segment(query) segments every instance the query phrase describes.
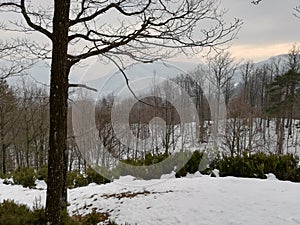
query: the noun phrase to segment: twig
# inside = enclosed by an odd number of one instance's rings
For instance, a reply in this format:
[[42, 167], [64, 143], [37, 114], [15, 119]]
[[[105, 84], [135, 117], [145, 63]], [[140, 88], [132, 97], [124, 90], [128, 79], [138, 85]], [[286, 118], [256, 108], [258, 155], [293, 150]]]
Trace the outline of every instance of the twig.
[[257, 5], [263, 0], [256, 0], [254, 1], [250, 2], [255, 5]]
[[69, 88], [72, 87], [78, 87], [83, 88], [96, 92], [98, 92], [98, 90], [94, 88], [88, 86], [84, 84], [69, 84]]

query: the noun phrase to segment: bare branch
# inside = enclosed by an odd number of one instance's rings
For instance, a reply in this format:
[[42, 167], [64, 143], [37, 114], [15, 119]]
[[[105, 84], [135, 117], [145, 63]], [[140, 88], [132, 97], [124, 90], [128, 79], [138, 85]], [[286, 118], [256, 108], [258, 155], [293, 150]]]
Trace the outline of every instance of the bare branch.
[[108, 44], [103, 48], [100, 49], [94, 41], [94, 43], [96, 47], [92, 48], [89, 49], [88, 52], [76, 56], [70, 55], [68, 55], [68, 56], [71, 61], [71, 65], [72, 65], [78, 62], [83, 59], [89, 58], [89, 57], [98, 55], [102, 55], [108, 52], [113, 49], [115, 49], [121, 46], [123, 46], [129, 43], [134, 40], [146, 29], [149, 24], [150, 20], [149, 19], [143, 24], [142, 24], [140, 29], [138, 30], [136, 30], [130, 34], [124, 35], [122, 39], [121, 40], [117, 42], [113, 42]]
[[251, 3], [255, 5], [257, 5], [263, 0], [253, 0]]
[[84, 7], [85, 1], [82, 1], [82, 8], [81, 12], [77, 15], [76, 19], [70, 21], [69, 25], [70, 27], [75, 25], [79, 23], [82, 23], [93, 20], [94, 19], [100, 15], [105, 13], [111, 9], [113, 8], [117, 10], [122, 14], [126, 16], [131, 16], [138, 15], [144, 13], [151, 3], [151, 0], [148, 0], [148, 3], [140, 10], [131, 12], [127, 12], [121, 7], [121, 3], [122, 3], [125, 1], [123, 0], [116, 3], [111, 3], [105, 7], [98, 10], [89, 16], [88, 16], [81, 18], [80, 18], [88, 8], [86, 8]]
[[[206, 47], [218, 51], [218, 47], [234, 39], [242, 23], [238, 18], [230, 24], [226, 24], [222, 19], [224, 12], [218, 12], [214, 1], [201, 1], [197, 2], [183, 1], [177, 7], [171, 7], [168, 2], [160, 0], [157, 4], [149, 6], [149, 10], [137, 15], [135, 24], [129, 23], [121, 22], [119, 26], [110, 26], [107, 24], [97, 25], [96, 19], [92, 21], [85, 21], [84, 28], [85, 32], [79, 32], [75, 30], [69, 37], [70, 44], [83, 45], [85, 46], [79, 54], [69, 54], [68, 57], [72, 65], [91, 56], [107, 54], [116, 54], [126, 56], [142, 62], [145, 57], [147, 62], [154, 58], [154, 59], [174, 56], [178, 53], [191, 54], [196, 54]], [[207, 29], [204, 28], [196, 33], [196, 27], [205, 20], [213, 25]]]
[[20, 41], [16, 41], [12, 44], [10, 43], [0, 42], [0, 79], [5, 79], [9, 77], [16, 76], [21, 76], [25, 74], [25, 71], [32, 67], [33, 64], [35, 63], [34, 60], [27, 59], [20, 51], [22, 49], [23, 45]]
[[296, 13], [293, 13], [294, 16], [298, 18], [300, 18], [300, 6], [298, 6], [294, 8], [295, 12]]
[[5, 7], [12, 7], [17, 8], [21, 10], [21, 14], [22, 14], [28, 26], [37, 31], [45, 35], [50, 39], [52, 40], [52, 33], [51, 33], [47, 30], [41, 26], [38, 25], [33, 22], [32, 21], [30, 17], [29, 18], [29, 13], [27, 12], [25, 4], [25, 0], [21, 0], [20, 4], [17, 4], [12, 2], [2, 3], [0, 4], [0, 8]]
[[129, 79], [125, 72], [125, 69], [122, 68], [118, 63], [118, 62], [111, 57], [107, 55], [104, 56], [107, 58], [116, 66], [123, 76], [125, 80], [126, 84], [127, 87], [130, 92], [137, 101], [145, 105], [158, 108], [165, 109], [171, 109], [171, 107], [163, 106], [159, 106], [148, 103], [139, 98], [136, 94], [131, 87], [129, 83]]
[[99, 91], [97, 89], [90, 87], [84, 84], [69, 84], [69, 88], [74, 87], [80, 88], [84, 88], [88, 90], [90, 90], [95, 92]]
[[40, 32], [41, 33], [42, 33], [52, 40], [52, 35], [49, 31], [38, 25], [32, 22], [26, 10], [25, 4], [25, 0], [21, 0], [21, 9], [20, 7], [23, 16], [29, 26], [35, 30]]

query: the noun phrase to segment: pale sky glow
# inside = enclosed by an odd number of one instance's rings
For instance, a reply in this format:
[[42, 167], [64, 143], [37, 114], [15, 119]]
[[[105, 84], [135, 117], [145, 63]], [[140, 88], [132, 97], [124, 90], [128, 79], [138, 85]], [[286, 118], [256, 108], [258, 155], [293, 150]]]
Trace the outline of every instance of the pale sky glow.
[[235, 58], [246, 60], [252, 60], [255, 62], [261, 61], [269, 58], [270, 57], [275, 56], [281, 54], [286, 54], [294, 43], [295, 42], [286, 42], [288, 43], [272, 44], [262, 46], [256, 45], [236, 45], [232, 46], [229, 50]]

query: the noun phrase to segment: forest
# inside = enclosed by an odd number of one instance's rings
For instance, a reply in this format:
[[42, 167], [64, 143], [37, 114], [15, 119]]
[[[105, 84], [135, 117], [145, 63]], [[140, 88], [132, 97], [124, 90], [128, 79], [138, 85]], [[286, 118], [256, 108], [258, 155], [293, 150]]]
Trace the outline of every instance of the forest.
[[[273, 194], [281, 193], [286, 183], [281, 183], [276, 179], [296, 182], [288, 187], [295, 196], [299, 193], [292, 190], [300, 180], [299, 147], [300, 113], [299, 109], [300, 81], [300, 48], [297, 44], [296, 29], [290, 25], [299, 20], [300, 10], [296, 5], [289, 5], [291, 11], [283, 13], [280, 4], [273, 4], [269, 9], [280, 11], [278, 20], [267, 18], [268, 2], [261, 0], [238, 4], [245, 10], [236, 10], [236, 4], [219, 0], [101, 0], [56, 0], [50, 1], [30, 0], [0, 0], [0, 182], [1, 190], [0, 209], [0, 224], [15, 224], [14, 211], [15, 206], [20, 212], [18, 224], [27, 224], [26, 213], [30, 218], [29, 224], [97, 224], [100, 219], [108, 224], [115, 224], [108, 219], [114, 212], [114, 218], [119, 219], [116, 207], [122, 208], [123, 198], [145, 200], [159, 194], [175, 195], [174, 188], [159, 190], [146, 188], [170, 175], [173, 179], [171, 183], [181, 187], [177, 191], [187, 190], [198, 198], [203, 192], [194, 192], [202, 181], [209, 185], [219, 181], [210, 177], [230, 176], [276, 180], [279, 184]], [[149, 78], [136, 84], [127, 74], [129, 65], [149, 65], [175, 58], [179, 61], [202, 59], [193, 69], [184, 70], [179, 74], [167, 74], [170, 78], [158, 79], [155, 69]], [[125, 81], [119, 96], [113, 89], [113, 85], [96, 97], [91, 97], [104, 90], [83, 83], [78, 78], [97, 71], [97, 76], [109, 75], [108, 67], [117, 69], [120, 76], [115, 82]], [[250, 60], [250, 52], [274, 58], [260, 63], [238, 60], [242, 54]], [[49, 76], [49, 86], [29, 78], [40, 64], [44, 65], [38, 76]], [[117, 187], [115, 180], [138, 184], [139, 190], [126, 191]], [[26, 195], [36, 199], [34, 208], [27, 208], [29, 201], [23, 194], [30, 193]], [[181, 186], [182, 180], [174, 177], [198, 178], [186, 181], [189, 187]], [[27, 199], [24, 206], [6, 199]], [[93, 60], [103, 65], [99, 71], [93, 69]], [[231, 186], [234, 190], [244, 190], [242, 179], [236, 179], [242, 189]], [[276, 210], [277, 202], [262, 206]], [[288, 37], [278, 41], [282, 34], [294, 35], [293, 39]], [[102, 212], [103, 206], [92, 207], [106, 202], [107, 211]], [[225, 185], [236, 180], [221, 178]], [[276, 30], [278, 35], [268, 35], [266, 31]], [[102, 194], [86, 195], [99, 189]], [[175, 224], [179, 221], [167, 220], [166, 224]], [[120, 200], [117, 205], [112, 203], [111, 199]], [[265, 186], [254, 179], [253, 184]], [[192, 224], [199, 222], [196, 214]], [[14, 190], [18, 194], [9, 198]], [[232, 217], [225, 213], [228, 222]], [[144, 203], [147, 210], [153, 208]], [[237, 39], [240, 34], [244, 42]], [[213, 215], [214, 209], [206, 215]], [[149, 72], [145, 69], [140, 75]], [[244, 53], [245, 46], [249, 53]], [[92, 199], [93, 203], [85, 204]]]
[[[115, 134], [111, 119], [111, 112], [114, 102], [114, 95], [111, 93], [97, 100], [95, 108], [95, 119], [98, 136], [103, 144], [86, 152], [94, 151], [98, 154], [97, 165], [104, 166], [111, 165], [112, 161], [127, 160], [145, 160], [145, 156], [171, 155], [179, 151], [205, 151], [211, 147], [212, 132], [211, 128], [212, 120], [208, 98], [202, 90], [205, 74], [210, 74], [214, 81], [219, 83], [227, 110], [227, 118], [221, 122], [222, 131], [220, 135], [217, 152], [227, 156], [241, 156], [245, 153], [250, 154], [258, 152], [271, 153], [280, 155], [287, 154], [296, 154], [299, 147], [299, 135], [300, 123], [299, 118], [300, 62], [299, 47], [294, 44], [288, 54], [271, 59], [269, 63], [257, 66], [251, 61], [244, 63], [237, 64], [229, 53], [223, 53], [214, 58], [209, 60], [210, 68], [200, 65], [193, 70], [170, 79], [193, 98], [199, 118], [199, 124], [195, 125], [192, 121], [184, 125], [187, 131], [192, 127], [197, 126], [195, 135], [188, 132], [180, 133], [180, 117], [171, 103], [157, 96], [157, 91], [162, 96], [171, 96], [174, 92], [168, 81], [158, 84], [153, 92], [147, 93], [148, 97], [137, 102], [131, 110], [129, 119], [130, 127], [133, 133], [140, 141], [132, 142], [129, 147], [123, 144]], [[1, 80], [1, 96], [0, 121], [1, 151], [1, 174], [6, 175], [20, 167], [31, 167], [37, 170], [47, 164], [47, 160], [49, 137], [49, 96], [46, 88], [33, 83], [28, 83], [24, 77], [21, 83], [14, 85], [9, 85], [5, 79]], [[82, 94], [75, 100], [70, 99], [68, 121], [68, 146], [69, 156], [68, 165], [69, 171], [76, 170], [80, 171], [87, 166], [85, 153], [79, 150], [72, 128], [72, 107], [78, 103], [83, 104], [90, 101], [86, 95]], [[128, 97], [117, 103], [115, 107], [123, 108], [135, 99]], [[152, 119], [158, 117], [165, 121], [165, 128], [155, 123], [151, 123]], [[240, 82], [234, 84], [236, 75], [241, 77]], [[81, 121], [75, 121], [80, 126]], [[90, 148], [88, 143], [85, 148]], [[81, 93], [87, 91], [82, 89]], [[182, 107], [186, 107], [183, 102]]]

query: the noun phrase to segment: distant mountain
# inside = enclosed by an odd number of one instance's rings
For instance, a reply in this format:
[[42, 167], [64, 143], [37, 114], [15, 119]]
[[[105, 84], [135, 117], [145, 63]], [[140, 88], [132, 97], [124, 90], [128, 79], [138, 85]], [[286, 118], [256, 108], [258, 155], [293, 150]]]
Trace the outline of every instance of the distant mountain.
[[268, 64], [268, 65], [273, 63], [274, 62], [280, 62], [280, 66], [283, 67], [285, 63], [288, 56], [287, 54], [283, 54], [279, 55], [276, 55], [278, 56], [271, 57], [268, 59], [255, 63], [254, 64], [255, 67], [257, 68], [262, 66]]
[[[191, 63], [180, 62], [172, 61], [156, 61], [156, 62], [144, 64], [145, 63], [139, 63], [133, 64], [127, 67], [124, 71], [129, 83], [130, 87], [134, 90], [140, 89], [145, 89], [149, 87], [149, 82], [160, 83], [160, 81], [176, 77], [182, 74], [185, 74], [197, 66], [197, 64]], [[94, 88], [98, 90], [97, 97], [100, 95], [105, 95], [113, 93], [116, 94], [124, 88], [128, 89], [127, 88], [126, 79], [124, 75], [121, 71], [117, 70], [110, 73], [97, 79], [90, 81], [82, 82], [90, 87]]]
[[[286, 54], [281, 54], [270, 58], [259, 62], [253, 63], [254, 69], [260, 68], [264, 66], [265, 65], [270, 65], [273, 63], [279, 64], [280, 69], [283, 69], [285, 65], [286, 61], [288, 55]], [[234, 82], [236, 85], [240, 83], [242, 80], [241, 70], [242, 68], [245, 64], [241, 64], [235, 73], [234, 78]]]
[[[171, 61], [157, 61], [150, 64], [136, 63], [128, 66], [125, 70], [126, 75], [128, 78], [130, 83], [136, 82], [140, 79], [141, 84], [139, 84], [140, 88], [147, 86], [142, 80], [149, 82], [149, 77], [158, 77], [168, 79], [193, 70], [198, 64], [189, 62]], [[89, 64], [90, 70], [83, 72], [79, 70], [72, 71], [70, 78], [70, 82], [81, 83], [85, 84], [96, 89], [103, 94], [114, 92], [117, 92], [126, 85], [126, 81], [123, 75], [120, 71], [116, 70], [106, 73], [107, 67], [104, 71], [104, 76], [101, 65], [94, 67]], [[42, 62], [38, 63], [28, 71], [28, 80], [49, 85], [50, 81], [50, 70], [49, 66]], [[254, 67], [257, 68], [265, 64], [270, 64], [274, 61], [280, 61], [281, 66], [283, 66], [287, 55], [277, 55], [279, 56], [272, 57], [266, 60], [254, 63]], [[242, 79], [240, 71], [238, 69], [233, 79], [235, 84], [239, 83]], [[19, 77], [9, 78], [8, 81], [11, 85], [19, 82]], [[96, 79], [91, 80], [90, 77], [96, 77]], [[84, 81], [87, 76], [90, 80]]]

